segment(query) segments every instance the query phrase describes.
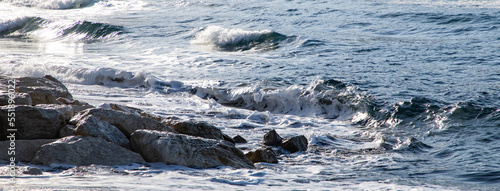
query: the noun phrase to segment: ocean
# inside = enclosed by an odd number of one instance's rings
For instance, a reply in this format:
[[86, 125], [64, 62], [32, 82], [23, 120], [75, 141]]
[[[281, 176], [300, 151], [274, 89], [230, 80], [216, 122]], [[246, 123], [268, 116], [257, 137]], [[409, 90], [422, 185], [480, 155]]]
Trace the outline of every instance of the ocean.
[[273, 128], [283, 137], [305, 135], [309, 142], [309, 151], [280, 155], [278, 164], [256, 163], [257, 169], [235, 169], [228, 167], [212, 169], [197, 169], [163, 164], [112, 166], [93, 166], [81, 171], [71, 169], [63, 171], [46, 166], [44, 175], [19, 178], [13, 189], [84, 190], [309, 190], [499, 190], [500, 181], [500, 2], [495, 0], [304, 0], [236, 1], [214, 0], [201, 1], [187, 0], [158, 1], [148, 0], [2, 0], [0, 4], [0, 75], [15, 77], [51, 75], [63, 82], [76, 99], [98, 106], [108, 103], [116, 103], [142, 109], [150, 113], [164, 117], [172, 116], [209, 122], [230, 136], [241, 135], [250, 142], [236, 145], [245, 152], [261, 147], [262, 136]]

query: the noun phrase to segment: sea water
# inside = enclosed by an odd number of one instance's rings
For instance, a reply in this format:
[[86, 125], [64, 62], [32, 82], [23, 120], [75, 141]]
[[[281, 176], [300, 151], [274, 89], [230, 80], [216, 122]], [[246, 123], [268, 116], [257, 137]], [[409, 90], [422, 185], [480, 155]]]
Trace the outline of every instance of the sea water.
[[[156, 163], [119, 166], [63, 167], [59, 166], [41, 167], [45, 172], [42, 176], [23, 175], [5, 189], [52, 189], [222, 190], [340, 190], [497, 190], [500, 183], [500, 3], [494, 0], [352, 0], [311, 1], [305, 0], [239, 1], [210, 0], [206, 1], [98, 0], [2, 0], [0, 4], [0, 75], [14, 77], [51, 75], [64, 82], [76, 99], [104, 108], [108, 102], [139, 108], [162, 117], [172, 116], [209, 122], [230, 136], [241, 135], [250, 142], [236, 145], [246, 152], [261, 146], [262, 135], [274, 128], [283, 137], [305, 135], [309, 142], [309, 151], [280, 155], [278, 164], [258, 163], [256, 169], [235, 169], [228, 167], [212, 169], [197, 169]], [[5, 187], [10, 177], [2, 174], [0, 180]]]

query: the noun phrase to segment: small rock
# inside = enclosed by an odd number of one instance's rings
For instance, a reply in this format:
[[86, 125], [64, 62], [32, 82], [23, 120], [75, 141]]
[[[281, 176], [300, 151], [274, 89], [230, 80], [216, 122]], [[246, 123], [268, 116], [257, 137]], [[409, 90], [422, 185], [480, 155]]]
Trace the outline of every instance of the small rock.
[[282, 141], [282, 137], [279, 136], [277, 132], [273, 129], [264, 135], [263, 140], [263, 144], [269, 146], [278, 146], [280, 145]]
[[100, 138], [84, 136], [72, 136], [63, 138], [51, 143], [43, 145], [39, 151], [36, 154], [35, 158], [32, 163], [35, 164], [41, 164], [47, 166], [54, 164], [59, 164], [74, 165], [87, 166], [92, 164], [99, 165], [122, 165], [137, 162], [145, 162], [143, 158], [137, 153], [136, 153]]
[[81, 120], [76, 126], [75, 134], [78, 135], [98, 137], [102, 138], [108, 141], [124, 147], [129, 147], [129, 141], [125, 135], [116, 127], [104, 121], [102, 121], [91, 115]]
[[295, 152], [302, 151], [307, 151], [308, 143], [307, 138], [303, 135], [299, 135], [301, 136], [296, 136], [288, 138], [283, 141], [282, 146], [284, 149], [289, 151], [293, 153]]
[[36, 175], [42, 175], [43, 173], [41, 169], [34, 167], [28, 167], [24, 172], [23, 170], [23, 174]]
[[235, 142], [236, 143], [248, 143], [246, 142], [248, 141], [239, 135], [235, 135], [237, 136], [233, 137], [233, 139]]
[[262, 162], [271, 163], [278, 163], [278, 161], [275, 152], [270, 149], [257, 149], [257, 150], [246, 153], [245, 155], [248, 159], [254, 163]]

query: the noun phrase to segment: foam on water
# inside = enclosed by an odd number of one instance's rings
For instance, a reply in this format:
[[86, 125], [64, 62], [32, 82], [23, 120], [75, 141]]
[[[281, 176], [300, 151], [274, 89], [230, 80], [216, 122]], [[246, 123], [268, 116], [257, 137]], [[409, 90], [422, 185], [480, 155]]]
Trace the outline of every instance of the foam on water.
[[193, 44], [200, 45], [204, 45], [211, 46], [217, 49], [225, 51], [241, 51], [248, 50], [253, 48], [262, 49], [271, 49], [275, 47], [279, 41], [284, 40], [286, 36], [270, 30], [253, 31], [249, 31], [241, 29], [229, 29], [218, 26], [211, 26], [207, 27], [197, 34], [191, 42]]
[[3, 2], [8, 2], [17, 6], [35, 7], [45, 9], [66, 9], [79, 8], [87, 6], [93, 3], [97, 2], [97, 0], [7, 0]]

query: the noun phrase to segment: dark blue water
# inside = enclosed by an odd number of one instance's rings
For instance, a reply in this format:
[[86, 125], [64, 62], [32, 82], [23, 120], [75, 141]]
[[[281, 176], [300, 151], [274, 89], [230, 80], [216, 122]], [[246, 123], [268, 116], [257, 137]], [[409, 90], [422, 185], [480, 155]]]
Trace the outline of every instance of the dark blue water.
[[[390, 159], [383, 157], [366, 163], [356, 163], [348, 173], [360, 174], [353, 178], [353, 182], [380, 181], [405, 185], [436, 185], [466, 190], [473, 189], [495, 190], [500, 182], [500, 6], [497, 1], [456, 1], [448, 0], [411, 2], [378, 0], [332, 1], [271, 1], [229, 2], [216, 0], [204, 2], [186, 1], [170, 2], [142, 1], [138, 3], [107, 1], [97, 1], [81, 9], [61, 10], [29, 9], [20, 5], [17, 17], [25, 16], [29, 18], [16, 24], [3, 22], [1, 26], [10, 26], [0, 32], [0, 46], [3, 66], [0, 73], [10, 75], [32, 75], [51, 74], [70, 84], [98, 85], [134, 88], [140, 86], [160, 95], [179, 96], [171, 92], [186, 92], [203, 100], [213, 100], [225, 107], [243, 109], [346, 122], [360, 132], [375, 133], [381, 140], [379, 147], [366, 150], [348, 149], [338, 153], [340, 158], [357, 154], [390, 155]], [[325, 140], [323, 149], [330, 150], [335, 139], [333, 134], [332, 140]], [[155, 79], [138, 77], [140, 71]], [[177, 90], [172, 80], [185, 85]], [[363, 142], [363, 136], [346, 138]], [[11, 10], [3, 10], [0, 14], [7, 15]], [[364, 117], [352, 117], [363, 112]], [[228, 116], [226, 124], [232, 124]], [[60, 47], [54, 50], [46, 47]]]

